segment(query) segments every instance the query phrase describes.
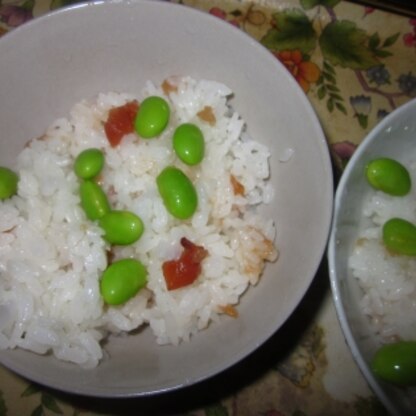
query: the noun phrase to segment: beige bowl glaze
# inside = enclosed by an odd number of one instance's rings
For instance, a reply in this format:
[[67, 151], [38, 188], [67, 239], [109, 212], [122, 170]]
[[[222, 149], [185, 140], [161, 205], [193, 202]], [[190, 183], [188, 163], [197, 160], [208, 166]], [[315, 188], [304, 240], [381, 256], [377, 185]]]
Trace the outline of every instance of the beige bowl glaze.
[[[264, 210], [266, 214], [275, 218], [277, 226], [277, 244], [281, 254], [278, 262], [268, 267], [258, 286], [247, 293], [243, 298], [238, 319], [225, 318], [180, 347], [158, 347], [148, 329], [126, 338], [111, 338], [105, 346], [110, 356], [94, 370], [84, 370], [48, 357], [40, 356], [20, 350], [0, 352], [0, 360], [4, 365], [34, 381], [65, 391], [87, 395], [110, 397], [138, 396], [175, 389], [207, 378], [234, 364], [252, 352], [265, 341], [286, 321], [303, 297], [311, 282], [324, 253], [331, 219], [333, 196], [332, 171], [327, 145], [320, 125], [306, 97], [292, 77], [274, 56], [242, 31], [208, 14], [180, 5], [151, 1], [110, 2], [75, 6], [59, 11], [26, 24], [0, 39], [0, 69], [1, 125], [0, 164], [12, 166], [14, 158], [28, 139], [41, 135], [48, 124], [60, 116], [66, 116], [72, 105], [82, 99], [110, 90], [140, 91], [146, 80], [161, 82], [165, 77], [178, 74], [221, 81], [231, 87], [235, 93], [233, 104], [247, 122], [252, 136], [272, 149], [271, 167], [272, 180], [276, 190], [275, 203]], [[284, 161], [288, 148], [294, 151], [289, 161]]]

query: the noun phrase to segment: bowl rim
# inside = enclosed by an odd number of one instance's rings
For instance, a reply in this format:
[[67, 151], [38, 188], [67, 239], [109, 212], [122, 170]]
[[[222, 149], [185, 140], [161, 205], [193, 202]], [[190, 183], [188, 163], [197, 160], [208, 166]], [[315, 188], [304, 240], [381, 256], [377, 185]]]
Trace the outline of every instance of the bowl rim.
[[383, 389], [371, 370], [361, 351], [355, 338], [345, 310], [343, 307], [340, 283], [335, 257], [338, 234], [337, 225], [342, 209], [341, 199], [345, 188], [355, 168], [356, 164], [363, 156], [382, 131], [386, 130], [395, 120], [412, 109], [416, 111], [416, 98], [403, 104], [387, 115], [371, 130], [357, 148], [349, 160], [345, 169], [341, 176], [335, 193], [333, 217], [329, 237], [327, 253], [327, 258], [329, 269], [330, 285], [334, 301], [337, 316], [345, 338], [353, 357], [362, 373], [370, 386], [380, 400], [390, 413], [399, 415], [396, 407], [392, 401], [385, 395]]

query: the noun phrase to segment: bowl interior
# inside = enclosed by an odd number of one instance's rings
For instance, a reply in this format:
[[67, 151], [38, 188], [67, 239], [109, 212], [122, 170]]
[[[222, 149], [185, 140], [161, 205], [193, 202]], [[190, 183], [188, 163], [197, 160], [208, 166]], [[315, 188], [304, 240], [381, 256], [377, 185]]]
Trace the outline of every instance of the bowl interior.
[[374, 377], [369, 367], [369, 363], [378, 346], [377, 341], [367, 319], [360, 311], [359, 301], [362, 295], [357, 280], [353, 277], [347, 264], [357, 237], [359, 228], [363, 223], [362, 209], [365, 200], [371, 191], [364, 174], [365, 165], [372, 159], [385, 156], [399, 160], [406, 164], [414, 151], [416, 135], [416, 100], [412, 100], [396, 110], [380, 122], [359, 147], [347, 165], [337, 189], [335, 200], [333, 224], [328, 249], [328, 257], [330, 268], [330, 275], [334, 298], [339, 319], [347, 341], [358, 364], [364, 375], [375, 392], [388, 409], [394, 414], [409, 414], [414, 411], [415, 403], [412, 399], [404, 394], [402, 390], [381, 382]]
[[[35, 20], [8, 34], [0, 40], [0, 74], [0, 97], [8, 97], [0, 113], [2, 136], [0, 143], [0, 164], [12, 166], [14, 159], [26, 141], [41, 134], [54, 119], [67, 115], [72, 105], [81, 99], [95, 96], [98, 92], [113, 91], [140, 92], [147, 79], [159, 83], [170, 75], [189, 75], [195, 78], [213, 79], [227, 84], [235, 93], [233, 105], [247, 122], [250, 135], [271, 147], [271, 178], [276, 191], [274, 203], [265, 208], [265, 214], [274, 218], [277, 225], [277, 244], [281, 255], [277, 263], [267, 268], [258, 286], [244, 295], [238, 319], [225, 319], [193, 338], [191, 342], [175, 347], [157, 347], [152, 336], [146, 329], [126, 338], [111, 338], [105, 345], [110, 357], [93, 370], [83, 370], [48, 357], [39, 356], [23, 351], [0, 351], [0, 359], [3, 364], [33, 380], [62, 390], [96, 396], [123, 396], [144, 395], [185, 386], [215, 374], [238, 361], [251, 352], [275, 332], [291, 314], [310, 285], [323, 254], [328, 234], [332, 211], [332, 171], [326, 142], [319, 123], [304, 94], [283, 66], [257, 42], [239, 30], [207, 14], [180, 5], [148, 1], [114, 2], [110, 1], [72, 7]], [[286, 162], [283, 156], [289, 148], [294, 155]]]

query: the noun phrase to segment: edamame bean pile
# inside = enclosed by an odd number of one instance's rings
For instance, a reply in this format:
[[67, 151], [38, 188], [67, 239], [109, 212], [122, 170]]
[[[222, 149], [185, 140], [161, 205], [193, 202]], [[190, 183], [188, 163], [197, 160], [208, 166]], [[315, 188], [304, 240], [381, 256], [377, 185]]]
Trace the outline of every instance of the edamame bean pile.
[[360, 232], [348, 264], [363, 291], [360, 308], [368, 318], [374, 333], [378, 338], [380, 347], [372, 358], [371, 366], [375, 375], [385, 381], [401, 387], [416, 386], [416, 281], [415, 277], [416, 265], [416, 163], [410, 154], [403, 161], [384, 156], [369, 160], [363, 173], [367, 180], [369, 195], [364, 206]]
[[259, 206], [272, 203], [274, 191], [269, 181], [269, 149], [249, 136], [245, 123], [228, 102], [232, 91], [220, 82], [173, 76], [158, 84], [149, 81], [138, 93], [105, 92], [75, 104], [69, 115], [53, 122], [41, 138], [31, 140], [19, 155], [14, 166], [0, 169], [0, 349], [22, 348], [88, 367], [94, 367], [106, 356], [102, 344], [109, 335], [129, 332], [142, 326], [148, 326], [155, 336], [155, 344], [178, 344], [189, 341], [211, 323], [216, 324], [220, 315], [230, 319], [238, 319], [240, 297], [260, 279], [265, 263], [277, 259], [274, 222], [258, 213]]

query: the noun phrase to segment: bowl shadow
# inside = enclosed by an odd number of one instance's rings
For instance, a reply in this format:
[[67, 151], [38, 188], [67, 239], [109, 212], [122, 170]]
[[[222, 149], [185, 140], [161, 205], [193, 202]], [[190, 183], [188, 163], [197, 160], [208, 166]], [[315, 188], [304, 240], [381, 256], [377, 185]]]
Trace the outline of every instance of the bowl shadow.
[[132, 415], [143, 414], [155, 416], [160, 415], [172, 415], [185, 414], [196, 409], [207, 408], [234, 394], [259, 380], [274, 369], [290, 355], [308, 330], [312, 326], [325, 298], [330, 290], [326, 259], [323, 259], [309, 288], [301, 302], [284, 325], [254, 352], [236, 364], [217, 375], [188, 387], [169, 392], [142, 397], [117, 399], [95, 398], [77, 395], [73, 395], [42, 387], [41, 389], [48, 392], [58, 399], [76, 409], [103, 414]]

